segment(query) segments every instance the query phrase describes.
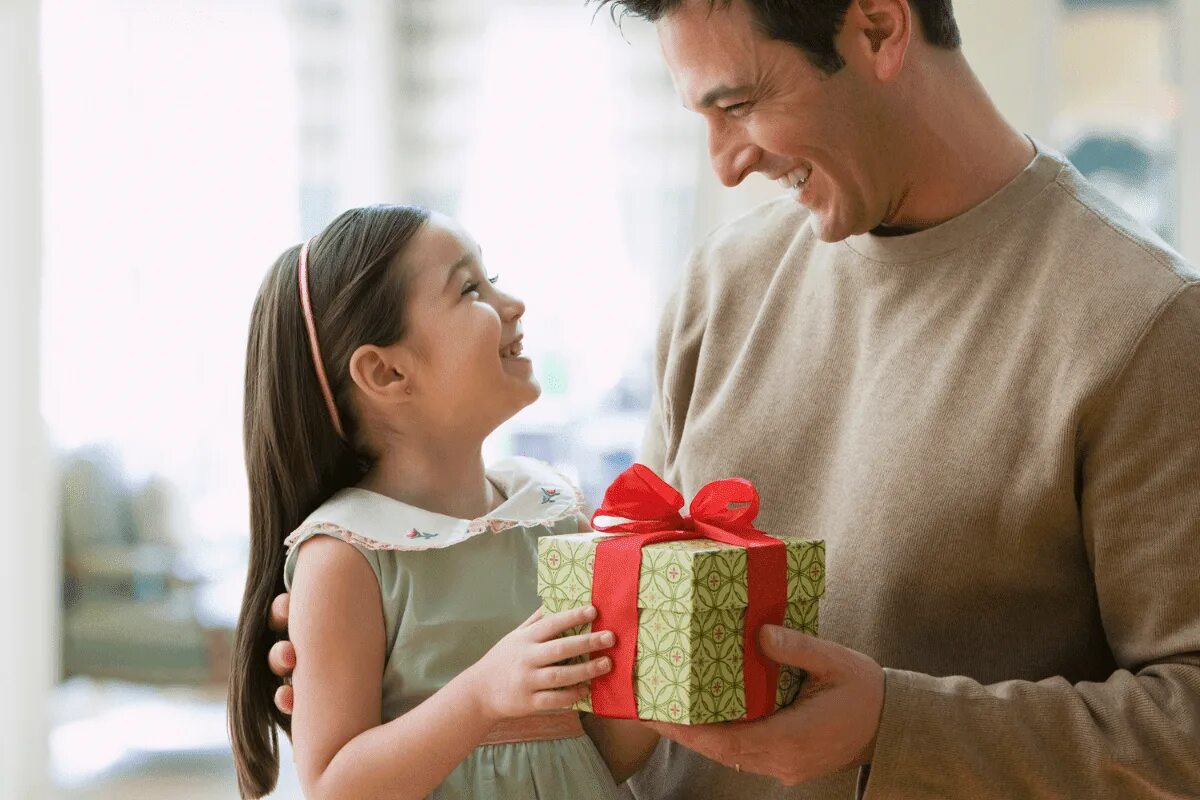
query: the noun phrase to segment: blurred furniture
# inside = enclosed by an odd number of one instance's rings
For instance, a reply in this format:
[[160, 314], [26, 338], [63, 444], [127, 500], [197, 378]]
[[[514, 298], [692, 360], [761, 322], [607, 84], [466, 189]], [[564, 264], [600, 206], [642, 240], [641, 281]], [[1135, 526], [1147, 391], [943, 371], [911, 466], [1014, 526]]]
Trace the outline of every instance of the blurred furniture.
[[190, 571], [175, 535], [169, 486], [153, 479], [134, 486], [123, 475], [115, 456], [101, 448], [87, 448], [68, 455], [61, 467], [61, 487], [63, 547], [63, 676], [85, 675], [145, 683], [172, 684], [224, 683], [227, 673], [233, 631], [204, 622], [197, 612], [197, 591], [202, 582]]

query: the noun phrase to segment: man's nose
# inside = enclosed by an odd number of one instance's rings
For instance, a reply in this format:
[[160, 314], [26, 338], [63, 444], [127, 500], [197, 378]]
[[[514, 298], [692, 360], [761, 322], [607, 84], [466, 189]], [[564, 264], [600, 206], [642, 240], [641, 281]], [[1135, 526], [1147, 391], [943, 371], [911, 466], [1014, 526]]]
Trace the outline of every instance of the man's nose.
[[752, 143], [737, 135], [725, 125], [709, 123], [709, 151], [713, 169], [720, 181], [727, 187], [736, 187], [762, 157], [762, 150]]

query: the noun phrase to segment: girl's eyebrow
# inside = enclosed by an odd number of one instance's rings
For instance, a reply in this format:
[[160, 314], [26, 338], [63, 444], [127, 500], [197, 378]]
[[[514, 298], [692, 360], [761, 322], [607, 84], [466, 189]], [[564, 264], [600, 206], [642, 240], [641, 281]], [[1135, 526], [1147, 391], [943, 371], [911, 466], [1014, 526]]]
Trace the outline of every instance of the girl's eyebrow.
[[465, 253], [449, 267], [447, 274], [447, 279], [444, 288], [448, 287], [457, 271], [470, 263], [474, 257], [469, 253]]

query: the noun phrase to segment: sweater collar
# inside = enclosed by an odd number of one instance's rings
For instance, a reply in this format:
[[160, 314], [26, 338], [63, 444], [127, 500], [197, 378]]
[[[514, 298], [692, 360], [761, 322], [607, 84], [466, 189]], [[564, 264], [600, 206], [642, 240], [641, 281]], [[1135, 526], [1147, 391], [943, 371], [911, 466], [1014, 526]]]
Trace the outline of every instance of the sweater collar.
[[960, 215], [931, 228], [900, 236], [880, 236], [869, 233], [848, 237], [841, 245], [872, 261], [896, 264], [921, 262], [947, 254], [1006, 222], [1056, 179], [1068, 163], [1063, 156], [1029, 136], [1036, 152], [1033, 159], [1024, 170], [992, 196]]

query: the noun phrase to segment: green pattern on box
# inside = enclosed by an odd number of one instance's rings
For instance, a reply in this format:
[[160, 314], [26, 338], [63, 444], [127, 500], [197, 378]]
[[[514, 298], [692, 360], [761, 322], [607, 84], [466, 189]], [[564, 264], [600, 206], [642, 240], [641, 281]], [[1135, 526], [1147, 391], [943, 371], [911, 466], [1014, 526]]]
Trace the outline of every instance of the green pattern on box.
[[[745, 606], [747, 602], [746, 549], [709, 540], [692, 540], [650, 545], [643, 549], [638, 593], [639, 623], [634, 682], [639, 718], [691, 724], [737, 720], [746, 713], [742, 662]], [[596, 544], [613, 535], [592, 532], [544, 537], [539, 540], [538, 591], [548, 613], [589, 604]], [[824, 595], [824, 541], [777, 536], [787, 547], [788, 603], [784, 625], [817, 635], [819, 599]], [[781, 667], [776, 694], [777, 709], [794, 701], [805, 675], [801, 669]], [[591, 712], [590, 700], [583, 700], [575, 708]], [[589, 631], [587, 624], [567, 632], [564, 636]]]

